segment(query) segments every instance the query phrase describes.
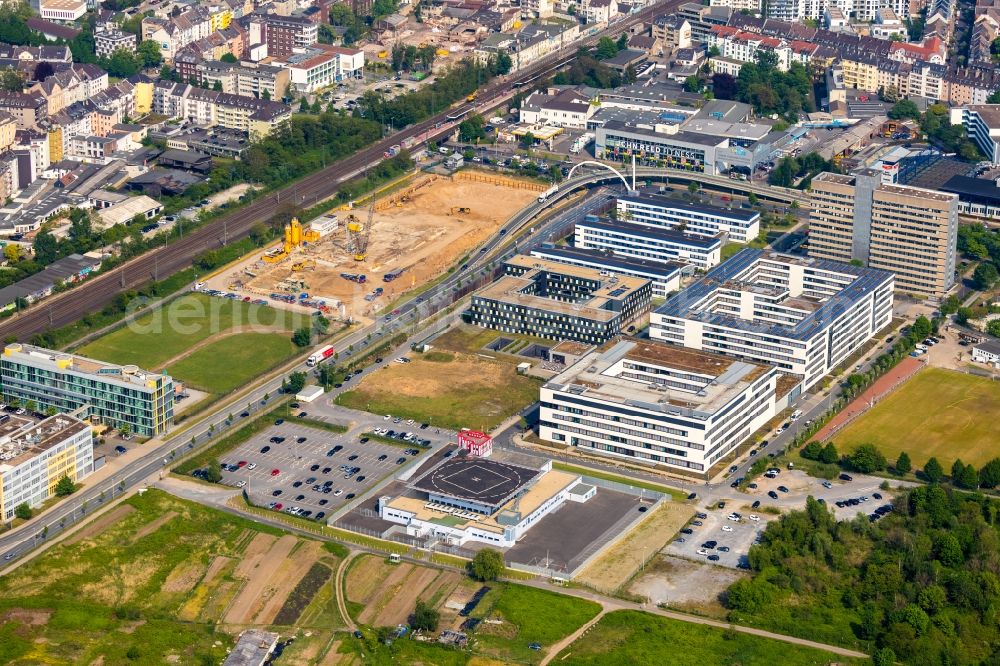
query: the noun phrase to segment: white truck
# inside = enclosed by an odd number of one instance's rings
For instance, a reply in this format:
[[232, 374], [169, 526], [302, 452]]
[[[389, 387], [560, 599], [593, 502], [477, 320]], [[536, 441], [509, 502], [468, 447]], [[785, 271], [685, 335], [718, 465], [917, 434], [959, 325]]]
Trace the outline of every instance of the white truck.
[[313, 354], [309, 356], [306, 362], [307, 366], [312, 367], [333, 355], [334, 351], [334, 347], [331, 345], [326, 345], [317, 350]]
[[543, 192], [538, 196], [538, 202], [543, 202], [547, 199], [552, 195], [558, 192], [559, 188], [558, 185], [552, 185], [550, 188]]

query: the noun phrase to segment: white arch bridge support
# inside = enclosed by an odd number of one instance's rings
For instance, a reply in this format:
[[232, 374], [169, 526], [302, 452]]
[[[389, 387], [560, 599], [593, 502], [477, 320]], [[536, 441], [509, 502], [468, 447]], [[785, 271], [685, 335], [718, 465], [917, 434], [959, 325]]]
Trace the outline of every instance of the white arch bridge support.
[[571, 168], [566, 179], [572, 178], [575, 171], [580, 167], [586, 165], [590, 165], [603, 168], [609, 170], [617, 176], [623, 183], [628, 191], [635, 191], [636, 177], [636, 168], [635, 157], [633, 154], [632, 162], [631, 184], [621, 172], [615, 168], [605, 163], [589, 160], [578, 163]]

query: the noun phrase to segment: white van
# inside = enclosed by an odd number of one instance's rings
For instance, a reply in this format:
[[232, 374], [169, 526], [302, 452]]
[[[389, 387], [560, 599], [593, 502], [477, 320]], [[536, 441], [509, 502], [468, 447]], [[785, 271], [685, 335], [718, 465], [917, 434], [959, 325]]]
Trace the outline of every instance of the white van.
[[802, 416], [802, 411], [800, 410], [795, 410], [790, 417], [793, 422]]

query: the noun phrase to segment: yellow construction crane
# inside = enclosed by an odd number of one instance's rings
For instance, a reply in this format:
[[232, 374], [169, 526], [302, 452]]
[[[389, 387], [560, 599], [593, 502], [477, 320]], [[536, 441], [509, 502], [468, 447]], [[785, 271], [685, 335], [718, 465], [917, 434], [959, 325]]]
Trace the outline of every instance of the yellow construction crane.
[[346, 227], [348, 236], [347, 243], [348, 252], [353, 255], [355, 261], [363, 261], [367, 258], [368, 248], [375, 210], [375, 199], [373, 196], [368, 211], [367, 221], [364, 223], [358, 218], [352, 214], [348, 218]]

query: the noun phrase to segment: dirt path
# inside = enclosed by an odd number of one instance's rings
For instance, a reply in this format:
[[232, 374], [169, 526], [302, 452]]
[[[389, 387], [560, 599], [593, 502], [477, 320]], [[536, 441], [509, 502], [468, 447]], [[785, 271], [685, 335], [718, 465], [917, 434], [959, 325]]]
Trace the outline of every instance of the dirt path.
[[608, 608], [603, 608], [593, 619], [586, 623], [573, 633], [552, 646], [540, 663], [543, 666], [549, 663], [563, 650], [583, 635], [608, 612]]
[[178, 515], [176, 511], [169, 511], [146, 525], [136, 533], [132, 540], [133, 543], [146, 536], [154, 532], [166, 523]]
[[354, 632], [357, 628], [347, 609], [345, 598], [345, 593], [344, 576], [350, 561], [358, 554], [350, 551], [349, 555], [342, 560], [335, 574], [333, 583], [335, 596], [338, 607], [348, 631]]
[[200, 341], [188, 348], [183, 352], [173, 357], [168, 359], [161, 364], [162, 367], [168, 367], [188, 357], [202, 348], [219, 340], [236, 335], [242, 334], [251, 330], [255, 333], [288, 333], [287, 329], [282, 327], [268, 326], [256, 326], [248, 327], [241, 326], [217, 333], [205, 339]]
[[96, 536], [115, 523], [123, 519], [135, 510], [131, 505], [124, 504], [120, 504], [68, 538], [63, 543], [66, 545], [73, 545], [85, 539]]
[[261, 605], [260, 600], [269, 583], [291, 552], [298, 540], [295, 536], [285, 535], [276, 542], [262, 559], [260, 563], [252, 572], [246, 584], [232, 604], [226, 614], [225, 620], [226, 624], [251, 624]]
[[832, 437], [845, 426], [864, 413], [918, 372], [926, 365], [917, 358], [906, 357], [897, 366], [881, 377], [862, 394], [856, 398], [844, 409], [836, 415], [813, 437], [814, 441], [823, 442]]

